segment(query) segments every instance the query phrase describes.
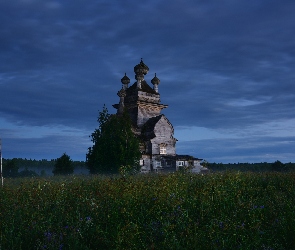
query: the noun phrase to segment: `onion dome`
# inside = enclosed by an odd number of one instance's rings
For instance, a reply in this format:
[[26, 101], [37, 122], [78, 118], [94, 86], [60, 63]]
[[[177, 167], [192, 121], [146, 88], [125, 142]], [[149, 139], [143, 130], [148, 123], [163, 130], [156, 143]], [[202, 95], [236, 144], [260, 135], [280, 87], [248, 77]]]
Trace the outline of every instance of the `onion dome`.
[[122, 84], [129, 84], [130, 83], [130, 79], [126, 76], [126, 72], [125, 75], [121, 80]]
[[160, 83], [159, 77], [158, 79], [155, 72], [155, 76], [154, 77], [151, 81], [152, 84], [155, 85], [159, 85]]
[[147, 74], [149, 70], [148, 66], [143, 63], [142, 58], [140, 62], [140, 63], [134, 67], [134, 71], [136, 75], [145, 75]]

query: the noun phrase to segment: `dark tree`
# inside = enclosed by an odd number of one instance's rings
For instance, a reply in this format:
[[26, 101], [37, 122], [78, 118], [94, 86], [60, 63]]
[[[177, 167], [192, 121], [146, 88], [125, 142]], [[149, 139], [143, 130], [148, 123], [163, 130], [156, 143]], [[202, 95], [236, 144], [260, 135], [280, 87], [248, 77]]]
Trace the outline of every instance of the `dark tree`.
[[39, 175], [34, 171], [30, 170], [27, 168], [23, 169], [25, 170], [19, 172], [18, 175], [18, 177], [35, 177]]
[[99, 127], [91, 134], [91, 139], [94, 145], [88, 149], [88, 153], [86, 155], [86, 165], [91, 174], [100, 173], [118, 173], [121, 166], [128, 166], [132, 168], [138, 168], [138, 164], [141, 154], [139, 150], [139, 141], [133, 133], [131, 120], [126, 110], [124, 111], [122, 115], [110, 115], [105, 105], [99, 115], [98, 119]]
[[54, 175], [64, 175], [73, 174], [74, 170], [74, 165], [73, 167], [72, 161], [69, 156], [65, 153], [60, 157], [61, 158], [56, 159], [56, 162], [54, 166], [54, 170], [52, 171]]
[[19, 168], [17, 164], [17, 160], [14, 158], [15, 159], [7, 160], [3, 166], [3, 177], [16, 177], [18, 176], [18, 172]]
[[281, 162], [277, 160], [276, 162], [275, 160], [274, 164], [273, 162], [271, 166], [273, 171], [279, 171], [277, 172], [284, 171], [285, 169], [285, 165]]

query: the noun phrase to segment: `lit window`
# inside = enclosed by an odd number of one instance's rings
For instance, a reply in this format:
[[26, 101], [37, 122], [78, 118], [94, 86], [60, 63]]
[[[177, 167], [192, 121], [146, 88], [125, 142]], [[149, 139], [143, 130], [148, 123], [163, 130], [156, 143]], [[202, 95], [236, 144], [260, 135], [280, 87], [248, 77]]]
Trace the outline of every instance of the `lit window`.
[[178, 166], [184, 166], [184, 161], [179, 161], [178, 164]]
[[166, 154], [166, 147], [164, 146], [160, 146], [160, 154]]
[[140, 166], [143, 166], [144, 164], [144, 160], [142, 159], [141, 158], [139, 164], [140, 162]]

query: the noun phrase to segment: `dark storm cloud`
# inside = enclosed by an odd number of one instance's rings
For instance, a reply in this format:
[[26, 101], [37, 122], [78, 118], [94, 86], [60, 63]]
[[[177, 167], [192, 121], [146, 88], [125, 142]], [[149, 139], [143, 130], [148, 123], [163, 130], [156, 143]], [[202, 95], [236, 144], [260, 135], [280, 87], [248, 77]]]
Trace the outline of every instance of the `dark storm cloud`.
[[253, 126], [276, 121], [287, 121], [295, 118], [295, 71], [295, 2], [290, 0], [227, 1], [156, 1], [140, 2], [131, 0], [121, 1], [59, 1], [15, 0], [0, 2], [0, 117], [18, 125], [50, 126], [61, 125], [85, 130], [90, 134], [96, 125], [97, 110], [105, 103], [113, 113], [111, 105], [118, 102], [117, 92], [121, 86], [120, 80], [125, 73], [135, 82], [133, 68], [143, 57], [151, 72], [145, 77], [149, 83], [155, 72], [162, 82], [159, 87], [162, 102], [170, 106], [164, 112], [174, 126], [190, 126], [203, 127], [221, 130], [248, 130]]

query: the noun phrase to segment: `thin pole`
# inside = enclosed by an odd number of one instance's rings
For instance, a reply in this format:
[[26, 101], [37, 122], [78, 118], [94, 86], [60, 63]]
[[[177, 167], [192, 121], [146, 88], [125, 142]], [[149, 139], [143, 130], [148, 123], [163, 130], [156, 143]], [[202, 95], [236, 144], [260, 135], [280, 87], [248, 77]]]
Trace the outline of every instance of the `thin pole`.
[[2, 141], [0, 138], [0, 173], [2, 186], [3, 188], [3, 181], [2, 166]]

